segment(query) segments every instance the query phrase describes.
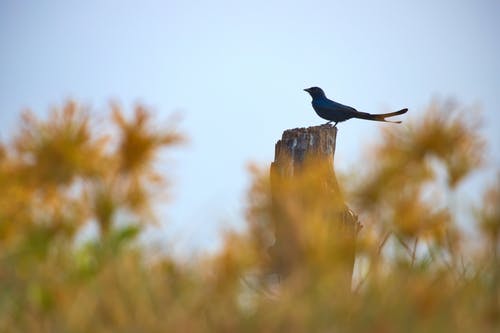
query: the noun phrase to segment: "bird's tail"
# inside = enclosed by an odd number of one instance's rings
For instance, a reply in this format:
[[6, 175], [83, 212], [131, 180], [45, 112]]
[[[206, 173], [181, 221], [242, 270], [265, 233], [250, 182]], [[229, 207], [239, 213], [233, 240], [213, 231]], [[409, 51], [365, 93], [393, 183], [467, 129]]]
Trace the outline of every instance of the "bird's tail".
[[398, 111], [388, 113], [380, 114], [373, 114], [360, 112], [356, 117], [358, 118], [376, 121], [388, 122], [397, 123], [401, 123], [401, 121], [390, 121], [385, 119], [385, 118], [392, 117], [394, 116], [403, 114], [407, 112], [408, 110], [409, 109], [405, 108]]

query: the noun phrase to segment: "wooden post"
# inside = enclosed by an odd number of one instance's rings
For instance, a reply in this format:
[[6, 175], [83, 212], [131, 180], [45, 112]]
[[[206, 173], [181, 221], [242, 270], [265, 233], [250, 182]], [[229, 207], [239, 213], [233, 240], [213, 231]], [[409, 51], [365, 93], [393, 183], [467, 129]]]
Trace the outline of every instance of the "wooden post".
[[[311, 187], [300, 188], [291, 196], [295, 199], [299, 197], [296, 202], [283, 203], [283, 197], [288, 197], [284, 190], [280, 183], [285, 182], [304, 181], [301, 177], [310, 165], [317, 164], [322, 166], [320, 183], [309, 184], [318, 188], [311, 190], [327, 203], [319, 210], [324, 210], [323, 219], [324, 223], [331, 224], [329, 232], [335, 233], [347, 241], [347, 250], [343, 247], [341, 260], [334, 260], [333, 264], [342, 265], [349, 286], [354, 263], [356, 234], [360, 227], [357, 216], [345, 205], [334, 171], [334, 158], [337, 128], [330, 125], [322, 125], [308, 128], [298, 128], [284, 131], [281, 139], [275, 145], [275, 160], [271, 165], [272, 214], [275, 227], [275, 242], [269, 251], [274, 263], [274, 268], [280, 275], [285, 276], [305, 263], [300, 258], [304, 251], [296, 246], [297, 241], [287, 228], [299, 228], [305, 223], [309, 223], [307, 214], [295, 213], [294, 217], [287, 212], [283, 212], [292, 206], [303, 211], [312, 210], [317, 211], [316, 200], [310, 201], [306, 198], [300, 198], [303, 192], [310, 191]], [[299, 227], [289, 221], [299, 215]]]

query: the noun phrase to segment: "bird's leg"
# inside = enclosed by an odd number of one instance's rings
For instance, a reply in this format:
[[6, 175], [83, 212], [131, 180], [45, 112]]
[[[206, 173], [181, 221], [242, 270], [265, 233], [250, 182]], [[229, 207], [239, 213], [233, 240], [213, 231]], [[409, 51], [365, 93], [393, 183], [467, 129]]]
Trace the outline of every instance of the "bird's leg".
[[338, 123], [339, 122], [335, 122], [334, 126], [332, 127], [336, 127]]
[[324, 124], [327, 125], [331, 123], [333, 121], [329, 121]]

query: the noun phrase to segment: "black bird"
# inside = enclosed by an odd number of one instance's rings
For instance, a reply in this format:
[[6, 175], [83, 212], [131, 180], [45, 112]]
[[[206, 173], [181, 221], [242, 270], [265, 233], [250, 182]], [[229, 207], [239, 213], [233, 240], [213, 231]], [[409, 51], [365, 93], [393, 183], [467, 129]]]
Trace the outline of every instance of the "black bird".
[[391, 121], [384, 119], [386, 118], [406, 113], [409, 109], [405, 108], [395, 112], [380, 114], [373, 114], [357, 111], [355, 108], [338, 103], [327, 98], [323, 90], [318, 87], [312, 87], [303, 90], [310, 94], [312, 98], [312, 105], [317, 114], [322, 118], [328, 120], [327, 124], [335, 121], [335, 127], [339, 121], [340, 122], [353, 118], [395, 123], [401, 123], [401, 121]]

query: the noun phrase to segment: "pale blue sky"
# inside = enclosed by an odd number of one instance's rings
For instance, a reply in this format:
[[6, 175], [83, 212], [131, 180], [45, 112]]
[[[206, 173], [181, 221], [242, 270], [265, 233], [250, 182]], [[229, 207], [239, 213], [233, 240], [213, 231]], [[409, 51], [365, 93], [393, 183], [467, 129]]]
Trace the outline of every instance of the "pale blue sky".
[[[161, 120], [174, 111], [182, 110], [184, 117], [181, 128], [190, 138], [191, 143], [175, 155], [173, 199], [168, 208], [171, 231], [182, 246], [210, 247], [216, 243], [219, 228], [241, 223], [244, 198], [249, 176], [245, 166], [252, 161], [266, 166], [273, 159], [274, 145], [284, 129], [322, 124], [310, 106], [310, 97], [301, 89], [314, 85], [322, 86], [329, 97], [367, 112], [377, 112], [409, 107], [408, 117], [416, 117], [434, 96], [455, 97], [465, 105], [479, 104], [484, 112], [485, 121], [484, 132], [489, 142], [489, 168], [475, 187], [480, 188], [500, 164], [500, 60], [500, 2], [492, 0], [400, 1], [216, 1], [187, 0], [171, 1], [86, 1], [0, 0], [0, 139], [5, 140], [21, 109], [28, 107], [43, 115], [50, 107], [72, 98], [102, 111], [111, 98], [130, 108], [136, 101], [142, 101], [160, 113]], [[377, 139], [378, 128], [389, 125], [355, 120], [340, 125], [336, 157], [337, 168], [346, 169], [354, 163], [358, 163], [365, 145]]]

